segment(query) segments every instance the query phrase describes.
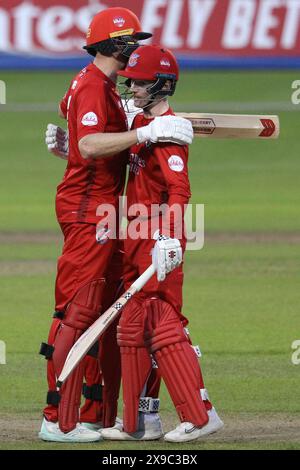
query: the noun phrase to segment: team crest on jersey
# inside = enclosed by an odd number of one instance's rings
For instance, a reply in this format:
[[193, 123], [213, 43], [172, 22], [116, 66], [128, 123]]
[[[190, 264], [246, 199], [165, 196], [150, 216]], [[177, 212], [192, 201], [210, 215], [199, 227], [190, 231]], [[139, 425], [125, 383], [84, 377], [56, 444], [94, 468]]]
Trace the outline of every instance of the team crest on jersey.
[[162, 60], [161, 58], [160, 64], [161, 66], [170, 67], [171, 67], [171, 65], [168, 59], [167, 58], [163, 58]]
[[176, 155], [172, 155], [168, 160], [168, 164], [170, 169], [176, 172], [180, 172], [183, 171], [184, 167], [184, 163], [181, 157], [180, 157]]
[[113, 23], [118, 27], [120, 28], [123, 27], [124, 23], [125, 25], [125, 19], [121, 17], [117, 17], [113, 19]]
[[93, 112], [88, 112], [90, 113], [85, 114], [82, 119], [81, 123], [86, 126], [94, 126], [98, 124], [98, 119], [97, 115]]
[[135, 53], [134, 53], [132, 54], [131, 54], [128, 64], [129, 67], [133, 67], [137, 65], [138, 61], [139, 56], [140, 58], [139, 54]]
[[133, 174], [137, 175], [140, 173], [140, 169], [143, 168], [145, 168], [146, 164], [145, 161], [136, 154], [130, 154], [129, 165], [129, 171], [135, 173]]

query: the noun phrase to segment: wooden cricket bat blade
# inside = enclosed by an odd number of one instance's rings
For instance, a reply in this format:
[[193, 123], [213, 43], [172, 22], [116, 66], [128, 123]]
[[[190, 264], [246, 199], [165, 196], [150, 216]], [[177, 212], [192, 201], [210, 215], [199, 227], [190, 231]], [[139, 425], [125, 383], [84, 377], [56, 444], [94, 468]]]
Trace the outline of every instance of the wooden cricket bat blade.
[[183, 117], [191, 121], [194, 131], [194, 135], [197, 137], [208, 138], [223, 138], [246, 139], [276, 139], [279, 137], [280, 127], [279, 117], [275, 115], [260, 115], [226, 114], [200, 113], [176, 113], [176, 115]]
[[155, 272], [156, 271], [152, 263], [147, 269], [130, 287], [126, 292], [89, 327], [78, 339], [69, 352], [62, 370], [56, 384], [57, 388], [60, 388], [64, 382], [93, 345], [115, 319], [129, 300], [138, 292], [139, 292], [146, 283], [152, 277]]

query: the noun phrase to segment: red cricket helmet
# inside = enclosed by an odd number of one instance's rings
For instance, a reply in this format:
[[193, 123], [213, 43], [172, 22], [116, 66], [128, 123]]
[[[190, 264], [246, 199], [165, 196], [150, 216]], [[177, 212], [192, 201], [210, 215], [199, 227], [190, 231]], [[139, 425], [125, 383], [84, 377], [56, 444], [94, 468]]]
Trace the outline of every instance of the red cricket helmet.
[[[153, 85], [149, 89], [149, 93], [153, 99], [158, 96], [171, 96], [175, 93], [176, 84], [179, 78], [179, 67], [175, 57], [171, 51], [158, 45], [147, 45], [139, 47], [131, 54], [125, 70], [117, 71], [118, 75], [125, 77], [128, 79], [125, 83], [130, 88], [130, 80], [145, 80], [154, 81]], [[170, 89], [163, 89], [167, 81], [171, 81]]]
[[[95, 15], [91, 23], [87, 32], [85, 49], [91, 54], [95, 56], [98, 49], [101, 53], [101, 49], [96, 48], [100, 42], [105, 46], [103, 50], [108, 53], [113, 52], [118, 49], [111, 47], [116, 45], [125, 38], [127, 43], [131, 46], [134, 44], [133, 51], [137, 46], [136, 41], [146, 39], [153, 35], [142, 31], [140, 22], [136, 15], [130, 10], [126, 8], [117, 7], [113, 7], [102, 11]], [[131, 42], [133, 37], [136, 42]]]
[[125, 70], [118, 71], [118, 75], [120, 75], [130, 79], [149, 80], [153, 81], [162, 76], [172, 79], [176, 81], [179, 79], [179, 69], [177, 61], [175, 57], [171, 51], [158, 45], [145, 45], [137, 48], [131, 55]]

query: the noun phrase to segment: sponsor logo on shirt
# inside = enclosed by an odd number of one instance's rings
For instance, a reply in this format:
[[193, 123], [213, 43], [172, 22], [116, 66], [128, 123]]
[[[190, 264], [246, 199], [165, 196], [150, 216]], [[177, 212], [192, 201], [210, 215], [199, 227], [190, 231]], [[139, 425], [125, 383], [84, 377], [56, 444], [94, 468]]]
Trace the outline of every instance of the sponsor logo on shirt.
[[90, 113], [85, 114], [82, 119], [81, 123], [86, 126], [94, 126], [98, 124], [98, 119], [97, 115], [93, 112], [88, 112]]
[[168, 160], [168, 164], [171, 170], [176, 171], [174, 172], [179, 172], [183, 171], [184, 167], [184, 163], [181, 157], [180, 157], [176, 155], [172, 155]]
[[163, 58], [162, 60], [161, 58], [160, 65], [162, 66], [171, 67], [171, 65], [168, 59], [167, 58]]
[[130, 154], [129, 165], [129, 171], [135, 173], [133, 174], [137, 175], [140, 173], [140, 169], [143, 168], [145, 168], [146, 164], [145, 161], [136, 154]]
[[131, 54], [128, 64], [129, 67], [133, 67], [137, 65], [138, 59], [140, 57], [139, 54], [134, 53], [132, 54]]
[[120, 28], [123, 27], [124, 23], [125, 25], [125, 19], [121, 17], [117, 17], [113, 19], [113, 23], [118, 27]]

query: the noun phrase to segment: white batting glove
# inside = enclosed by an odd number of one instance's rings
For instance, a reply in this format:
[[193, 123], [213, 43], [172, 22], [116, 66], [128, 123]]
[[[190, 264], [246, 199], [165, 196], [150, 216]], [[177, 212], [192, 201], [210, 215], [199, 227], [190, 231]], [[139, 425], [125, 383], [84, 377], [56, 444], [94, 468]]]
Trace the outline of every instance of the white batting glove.
[[191, 122], [188, 120], [178, 116], [169, 115], [167, 116], [163, 116], [157, 117], [148, 125], [137, 129], [138, 144], [148, 141], [155, 143], [158, 142], [170, 142], [181, 145], [188, 145], [192, 143], [194, 134]]
[[59, 157], [63, 159], [68, 159], [69, 149], [69, 139], [68, 132], [60, 127], [53, 124], [48, 124], [46, 132], [46, 136], [45, 140], [46, 146], [47, 144], [48, 151]]
[[152, 251], [152, 262], [156, 270], [157, 278], [159, 282], [163, 281], [166, 277], [166, 275], [179, 266], [182, 262], [182, 250], [179, 239], [171, 238], [161, 235], [157, 230], [153, 238], [157, 240]]

